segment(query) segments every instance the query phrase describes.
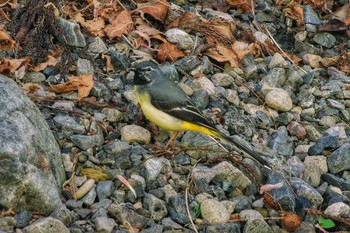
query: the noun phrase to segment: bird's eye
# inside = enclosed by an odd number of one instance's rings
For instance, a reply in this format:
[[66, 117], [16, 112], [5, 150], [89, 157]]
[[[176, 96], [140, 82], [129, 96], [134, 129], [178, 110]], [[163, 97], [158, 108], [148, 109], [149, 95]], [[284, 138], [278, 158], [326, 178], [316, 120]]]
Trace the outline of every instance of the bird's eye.
[[151, 67], [147, 67], [145, 70], [149, 72], [153, 70], [152, 69]]

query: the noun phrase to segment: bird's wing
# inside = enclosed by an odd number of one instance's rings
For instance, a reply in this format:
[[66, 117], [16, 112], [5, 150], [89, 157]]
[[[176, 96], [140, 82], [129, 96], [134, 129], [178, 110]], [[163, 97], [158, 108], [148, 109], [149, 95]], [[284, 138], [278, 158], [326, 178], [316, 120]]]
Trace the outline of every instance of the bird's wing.
[[172, 116], [187, 122], [195, 123], [210, 129], [217, 131], [214, 125], [208, 119], [204, 117], [202, 112], [198, 109], [193, 101], [183, 92], [181, 88], [171, 81], [164, 78], [162, 83], [159, 85], [157, 85], [157, 89], [152, 89], [152, 92], [150, 92], [151, 102], [156, 108], [161, 110]]

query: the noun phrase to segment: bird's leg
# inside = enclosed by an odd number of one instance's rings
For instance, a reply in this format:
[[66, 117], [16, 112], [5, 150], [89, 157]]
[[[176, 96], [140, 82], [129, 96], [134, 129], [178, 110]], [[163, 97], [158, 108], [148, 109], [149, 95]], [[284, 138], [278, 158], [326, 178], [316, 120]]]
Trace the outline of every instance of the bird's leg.
[[174, 146], [177, 136], [178, 138], [179, 132], [180, 131], [177, 131], [173, 133], [169, 140], [166, 144], [164, 148], [164, 150], [168, 150], [169, 145], [171, 145], [171, 149], [173, 152], [174, 148]]

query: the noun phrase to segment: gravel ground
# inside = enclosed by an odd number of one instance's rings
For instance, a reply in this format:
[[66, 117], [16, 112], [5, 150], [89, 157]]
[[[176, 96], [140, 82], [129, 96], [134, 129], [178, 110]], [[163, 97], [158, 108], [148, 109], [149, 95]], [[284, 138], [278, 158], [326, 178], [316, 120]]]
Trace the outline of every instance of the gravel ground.
[[[304, 13], [303, 28], [298, 27], [271, 1], [257, 1], [255, 16], [260, 25], [269, 30], [280, 46], [301, 58], [299, 63], [292, 62], [285, 57], [282, 50], [261, 56], [245, 55], [238, 68], [231, 68], [204, 55], [189, 54], [172, 62], [159, 62], [164, 74], [176, 82], [217, 125], [218, 129], [242, 141], [251, 143], [256, 151], [260, 152], [269, 163], [271, 168], [264, 167], [249, 158], [242, 159], [232, 146], [224, 145], [231, 152], [226, 152], [208, 136], [191, 132], [183, 132], [177, 139], [175, 150], [170, 153], [161, 150], [171, 135], [146, 120], [142, 114], [133, 91], [133, 80], [134, 72], [129, 70], [140, 60], [147, 60], [152, 51], [144, 47], [142, 57], [134, 52], [125, 38], [112, 42], [105, 37], [91, 36], [67, 20], [61, 18], [62, 27], [71, 28], [62, 32], [67, 40], [75, 69], [71, 74], [82, 75], [93, 74], [94, 82], [88, 98], [78, 101], [77, 91], [48, 96], [47, 87], [69, 80], [66, 74], [61, 75], [58, 67], [50, 66], [41, 71], [27, 71], [20, 81], [21, 85], [36, 83], [43, 89], [27, 95], [36, 103], [58, 143], [62, 157], [66, 180], [60, 194], [63, 204], [45, 216], [28, 210], [5, 215], [0, 220], [0, 230], [7, 232], [73, 232], [144, 232], [317, 232], [322, 222], [321, 217], [334, 220], [335, 226], [330, 231], [344, 231], [350, 229], [350, 195], [350, 144], [349, 140], [350, 104], [349, 76], [334, 63], [325, 66], [325, 60], [339, 56], [350, 46], [346, 32], [319, 32], [319, 27], [328, 23], [311, 5], [301, 5]], [[168, 41], [176, 40], [178, 47], [184, 51], [192, 48], [203, 35], [190, 30], [173, 29], [163, 30]], [[247, 29], [253, 20], [252, 13], [245, 13], [233, 7], [228, 14]], [[174, 1], [171, 10], [176, 6], [181, 10], [193, 10], [201, 5], [195, 2]], [[105, 72], [106, 63], [101, 54], [108, 55], [115, 72]], [[211, 11], [201, 11], [202, 16], [210, 20], [217, 16]], [[134, 191], [124, 185], [119, 176], [127, 178]], [[241, 27], [236, 33], [244, 33]]]

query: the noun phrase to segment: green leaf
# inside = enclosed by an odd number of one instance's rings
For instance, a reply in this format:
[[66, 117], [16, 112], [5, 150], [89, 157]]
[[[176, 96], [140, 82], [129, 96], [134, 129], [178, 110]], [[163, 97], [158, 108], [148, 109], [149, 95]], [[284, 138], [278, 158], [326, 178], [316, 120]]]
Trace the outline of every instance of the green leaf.
[[335, 223], [330, 219], [326, 219], [322, 217], [319, 217], [318, 219], [318, 223], [325, 229], [329, 229], [335, 227]]
[[194, 213], [196, 218], [199, 218], [201, 215], [201, 207], [200, 203], [196, 203], [196, 204], [194, 208]]

